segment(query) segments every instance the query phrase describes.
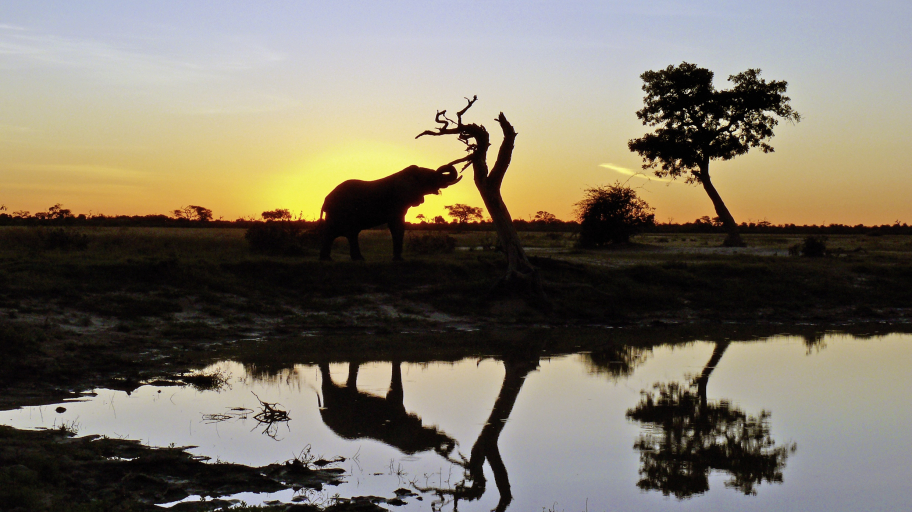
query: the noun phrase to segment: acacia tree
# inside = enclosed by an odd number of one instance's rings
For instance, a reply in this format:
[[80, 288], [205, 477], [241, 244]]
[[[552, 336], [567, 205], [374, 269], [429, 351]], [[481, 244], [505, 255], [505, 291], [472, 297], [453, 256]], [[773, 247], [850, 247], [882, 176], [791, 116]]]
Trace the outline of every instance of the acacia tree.
[[474, 181], [495, 228], [502, 248], [506, 255], [508, 266], [507, 273], [499, 282], [510, 286], [516, 283], [529, 283], [535, 296], [543, 299], [544, 295], [539, 275], [526, 256], [508, 210], [502, 198], [500, 189], [506, 172], [510, 164], [517, 133], [501, 111], [496, 119], [503, 133], [503, 139], [493, 167], [489, 170], [486, 158], [490, 140], [489, 133], [483, 125], [471, 123], [464, 124], [462, 117], [478, 98], [474, 95], [464, 108], [458, 112], [456, 121], [446, 117], [446, 110], [438, 111], [435, 117], [435, 122], [442, 125], [435, 130], [426, 130], [415, 137], [419, 138], [426, 135], [432, 136], [455, 135], [465, 145], [468, 155], [449, 163], [453, 165], [465, 162], [464, 170], [471, 165], [474, 173]]
[[463, 224], [474, 220], [479, 221], [483, 219], [483, 212], [482, 208], [469, 206], [469, 205], [458, 203], [454, 205], [448, 205], [444, 207], [448, 212], [448, 215], [452, 217], [459, 222]]
[[656, 127], [654, 132], [628, 142], [629, 149], [639, 154], [644, 160], [643, 169], [653, 169], [658, 177], [684, 178], [688, 184], [701, 184], [713, 203], [716, 212], [728, 234], [724, 246], [743, 246], [737, 224], [710, 180], [709, 166], [710, 160], [729, 160], [756, 147], [767, 154], [775, 150], [768, 144], [779, 118], [794, 122], [800, 121], [800, 115], [789, 104], [790, 98], [785, 96], [787, 81], [767, 81], [759, 77], [760, 69], [751, 69], [728, 77], [735, 87], [717, 91], [712, 84], [714, 72], [683, 61], [679, 66], [670, 66], [660, 71], [648, 71], [642, 74], [645, 107], [636, 113], [645, 126]]
[[261, 217], [266, 221], [289, 221], [292, 219], [292, 215], [289, 209], [276, 209], [274, 210], [262, 212]]
[[171, 215], [177, 219], [184, 219], [190, 221], [206, 222], [212, 220], [213, 216], [212, 210], [201, 206], [193, 205], [189, 205], [172, 211]]
[[538, 222], [546, 224], [556, 223], [560, 221], [555, 215], [549, 212], [545, 211], [539, 211], [532, 217], [532, 222]]

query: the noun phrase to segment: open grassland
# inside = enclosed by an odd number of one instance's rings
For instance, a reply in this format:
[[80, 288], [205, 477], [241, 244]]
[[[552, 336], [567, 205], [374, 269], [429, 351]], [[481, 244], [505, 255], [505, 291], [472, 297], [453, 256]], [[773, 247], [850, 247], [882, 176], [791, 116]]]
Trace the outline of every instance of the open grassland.
[[[904, 236], [831, 235], [826, 243], [830, 256], [819, 258], [789, 257], [789, 248], [803, 241], [803, 236], [747, 235], [748, 248], [720, 248], [722, 235], [642, 235], [626, 246], [601, 250], [577, 250], [573, 234], [525, 232], [520, 235], [534, 264], [539, 267], [552, 308], [545, 310], [522, 305], [521, 297], [492, 296], [489, 292], [505, 269], [493, 232], [430, 234], [455, 238], [455, 251], [422, 255], [410, 250], [409, 237], [427, 236], [426, 232], [407, 233], [405, 262], [391, 262], [391, 239], [385, 230], [362, 232], [361, 243], [366, 262], [349, 262], [344, 238], [336, 241], [333, 262], [317, 262], [317, 247], [302, 256], [282, 257], [252, 254], [240, 229], [122, 228], [45, 229], [37, 228], [0, 228], [0, 316], [41, 320], [75, 328], [146, 329], [151, 322], [172, 332], [229, 328], [235, 325], [254, 325], [266, 316], [292, 328], [422, 321], [445, 316], [475, 321], [555, 323], [615, 323], [658, 318], [686, 320], [789, 321], [825, 318], [836, 321], [875, 317], [892, 318], [912, 304], [912, 238]], [[74, 238], [74, 245], [47, 242], [55, 237]]]

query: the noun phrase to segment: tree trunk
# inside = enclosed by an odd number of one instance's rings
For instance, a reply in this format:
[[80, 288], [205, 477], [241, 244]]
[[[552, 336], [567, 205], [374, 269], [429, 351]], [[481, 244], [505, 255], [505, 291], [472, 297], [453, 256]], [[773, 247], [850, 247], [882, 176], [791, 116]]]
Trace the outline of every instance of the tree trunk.
[[710, 376], [718, 364], [726, 350], [730, 346], [730, 341], [716, 342], [715, 347], [710, 359], [706, 364], [701, 374], [695, 381], [698, 387], [698, 394], [700, 398], [702, 408], [707, 407], [707, 391], [708, 381]]
[[740, 235], [738, 226], [733, 217], [727, 208], [711, 181], [709, 173], [709, 161], [707, 160], [701, 164], [698, 178], [704, 189], [710, 198], [714, 206], [717, 215], [722, 222], [723, 226], [727, 233], [727, 237], [723, 242], [723, 246], [730, 247], [746, 247]]
[[515, 140], [517, 133], [501, 111], [497, 119], [504, 136], [495, 164], [489, 173], [486, 158], [491, 139], [484, 125], [462, 123], [462, 117], [477, 99], [475, 95], [458, 114], [456, 122], [446, 116], [446, 110], [438, 111], [434, 121], [442, 125], [435, 130], [426, 130], [416, 137], [429, 136], [457, 135], [460, 141], [466, 144], [469, 155], [449, 163], [453, 165], [463, 162], [470, 162], [473, 168], [475, 184], [491, 217], [502, 248], [506, 255], [508, 267], [506, 275], [500, 279], [494, 289], [529, 292], [538, 302], [539, 306], [549, 307], [550, 303], [546, 299], [538, 272], [531, 264], [526, 256], [500, 191], [504, 176], [510, 164]]
[[510, 287], [529, 287], [535, 297], [541, 299], [545, 298], [539, 274], [526, 257], [508, 210], [502, 198], [501, 187], [506, 172], [511, 162], [516, 133], [502, 112], [497, 119], [503, 132], [504, 136], [496, 161], [489, 173], [486, 158], [487, 149], [490, 145], [488, 132], [479, 126], [472, 133], [478, 147], [471, 157], [475, 183], [496, 230], [501, 246], [505, 253], [508, 265], [507, 273], [498, 284]]
[[485, 482], [483, 464], [486, 458], [490, 465], [500, 497], [495, 511], [500, 512], [504, 511], [512, 500], [511, 488], [507, 470], [499, 451], [498, 443], [499, 437], [508, 420], [527, 375], [538, 366], [537, 362], [504, 360], [505, 372], [503, 384], [487, 421], [472, 448], [468, 466], [473, 482], [471, 488], [472, 494], [464, 496], [470, 499], [478, 499], [484, 494]]

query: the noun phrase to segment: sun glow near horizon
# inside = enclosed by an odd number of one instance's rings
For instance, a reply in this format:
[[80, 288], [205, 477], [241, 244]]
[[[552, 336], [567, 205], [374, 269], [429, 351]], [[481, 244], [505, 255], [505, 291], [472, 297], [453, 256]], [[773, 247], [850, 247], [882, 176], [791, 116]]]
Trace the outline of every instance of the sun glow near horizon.
[[[436, 168], [447, 160], [413, 144], [398, 144], [368, 139], [351, 139], [308, 157], [265, 180], [257, 194], [257, 203], [273, 205], [265, 209], [288, 208], [296, 216], [300, 214], [304, 219], [318, 219], [323, 202], [327, 194], [344, 181], [352, 179], [370, 181], [382, 178], [412, 165]], [[480, 199], [474, 189], [463, 189], [461, 181], [456, 187], [446, 189], [439, 195], [425, 195], [425, 203], [409, 210], [406, 220], [415, 221], [417, 215], [422, 214], [429, 219], [439, 215], [446, 215], [445, 205], [461, 202], [479, 203]]]

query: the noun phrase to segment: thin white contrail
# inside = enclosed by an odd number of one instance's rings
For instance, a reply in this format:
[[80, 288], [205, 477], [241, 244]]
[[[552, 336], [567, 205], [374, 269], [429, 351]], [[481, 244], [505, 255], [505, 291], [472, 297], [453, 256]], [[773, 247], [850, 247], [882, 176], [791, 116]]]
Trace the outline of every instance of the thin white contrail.
[[629, 176], [636, 177], [652, 181], [668, 182], [672, 182], [673, 180], [666, 179], [657, 177], [653, 175], [648, 175], [641, 171], [636, 171], [619, 166], [609, 163], [603, 163], [598, 166], [604, 168]]

